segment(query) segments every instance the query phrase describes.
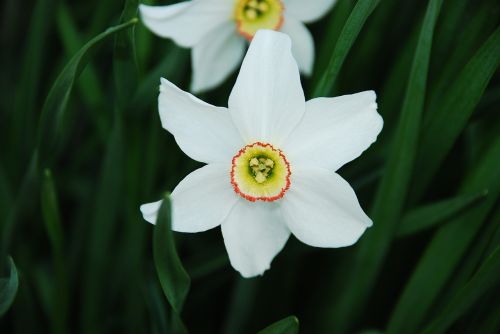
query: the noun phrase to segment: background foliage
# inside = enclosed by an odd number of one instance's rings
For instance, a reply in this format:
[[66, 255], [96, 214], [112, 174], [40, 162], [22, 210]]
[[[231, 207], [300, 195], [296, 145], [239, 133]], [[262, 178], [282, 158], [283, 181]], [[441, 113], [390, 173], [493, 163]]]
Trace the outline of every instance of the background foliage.
[[[497, 70], [500, 58], [500, 4], [495, 0], [428, 0], [424, 1], [374, 0], [341, 0], [325, 18], [311, 26], [318, 50], [313, 77], [302, 79], [307, 97], [337, 95], [375, 89], [385, 125], [379, 140], [361, 157], [339, 171], [353, 186], [375, 224], [355, 246], [343, 249], [314, 249], [292, 238], [263, 277], [244, 280], [230, 267], [219, 229], [196, 235], [171, 233], [168, 195], [162, 195], [200, 165], [185, 156], [168, 133], [161, 129], [156, 103], [160, 75], [187, 89], [190, 78], [189, 52], [150, 34], [136, 19], [137, 1], [5, 0], [1, 5], [0, 158], [0, 333], [242, 333], [296, 333], [299, 325], [302, 333], [498, 333], [500, 329], [500, 255], [498, 249], [500, 242], [500, 88]], [[156, 229], [142, 220], [138, 206], [156, 199], [167, 196]], [[220, 88], [199, 97], [215, 105], [226, 105], [235, 74]]]

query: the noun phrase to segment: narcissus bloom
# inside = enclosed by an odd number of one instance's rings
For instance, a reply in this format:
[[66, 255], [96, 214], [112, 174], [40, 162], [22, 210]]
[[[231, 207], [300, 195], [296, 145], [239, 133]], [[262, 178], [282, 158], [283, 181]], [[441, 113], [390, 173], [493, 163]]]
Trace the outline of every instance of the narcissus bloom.
[[[161, 79], [159, 102], [159, 111], [163, 127], [173, 134], [179, 146], [188, 156], [207, 165], [189, 174], [172, 192], [172, 229], [181, 232], [200, 232], [220, 226], [232, 266], [246, 277], [262, 274], [284, 246], [291, 233], [304, 243], [318, 247], [340, 247], [352, 245], [372, 223], [369, 217], [363, 212], [353, 190], [347, 182], [334, 172], [346, 163], [356, 158], [375, 141], [383, 122], [377, 111], [376, 97], [374, 91], [369, 91], [332, 98], [317, 98], [306, 102], [300, 81], [298, 67], [292, 55], [290, 38], [284, 34], [268, 30], [260, 30], [252, 41], [229, 99], [228, 108], [212, 106], [181, 90], [165, 79]], [[154, 224], [161, 201], [140, 206], [145, 220]]]
[[197, 92], [210, 89], [220, 84], [238, 67], [243, 56], [247, 44], [259, 29], [267, 29], [278, 30], [288, 34], [293, 40], [292, 51], [299, 65], [300, 71], [307, 75], [312, 72], [314, 57], [314, 42], [310, 33], [304, 24], [317, 20], [327, 13], [336, 0], [193, 0], [167, 6], [151, 6], [143, 5], [139, 7], [143, 23], [154, 33], [161, 37], [173, 39], [179, 46], [192, 48], [192, 59], [193, 77], [191, 90]]

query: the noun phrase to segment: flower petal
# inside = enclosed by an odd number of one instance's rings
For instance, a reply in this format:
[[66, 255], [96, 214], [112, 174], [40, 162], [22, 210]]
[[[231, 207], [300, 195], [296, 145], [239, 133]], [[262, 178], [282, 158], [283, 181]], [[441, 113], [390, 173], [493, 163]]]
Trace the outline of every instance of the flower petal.
[[[179, 183], [172, 193], [171, 197], [172, 203], [172, 228], [174, 231], [191, 233], [205, 231], [221, 224], [228, 214], [239, 198], [231, 187], [228, 166], [221, 164], [209, 164], [191, 173]], [[141, 205], [141, 211], [145, 220], [154, 224], [162, 201]]]
[[314, 41], [312, 35], [302, 22], [290, 16], [286, 16], [281, 31], [289, 35], [292, 41], [292, 53], [295, 58], [302, 73], [306, 75], [311, 75], [312, 73], [314, 62]]
[[213, 29], [225, 22], [231, 20], [233, 6], [226, 0], [194, 0], [166, 6], [156, 6], [140, 5], [139, 8], [141, 17], [144, 25], [154, 33], [161, 37], [173, 39], [178, 45], [184, 47], [192, 47], [198, 43]]
[[295, 168], [292, 174], [292, 184], [285, 196], [281, 205], [281, 211], [289, 228], [298, 239], [307, 244], [317, 247], [342, 247], [354, 244], [366, 229], [373, 224], [370, 219], [363, 211], [353, 190], [347, 182], [337, 174], [321, 168]]
[[274, 203], [255, 202], [255, 203], [240, 199], [234, 207], [225, 221], [221, 225], [224, 240], [231, 264], [244, 277], [251, 277], [263, 274], [265, 270], [270, 269], [270, 264], [273, 259], [281, 250], [284, 246], [290, 234], [289, 230], [284, 223], [279, 211], [278, 206]]
[[285, 34], [269, 30], [259, 30], [255, 36], [244, 59], [238, 78], [229, 98], [229, 108], [232, 119], [239, 130], [244, 140], [247, 144], [259, 141], [269, 142], [279, 146], [299, 122], [305, 112], [305, 100], [300, 81], [299, 71], [291, 52], [291, 42], [289, 37]]
[[231, 159], [238, 151], [244, 145], [239, 134], [230, 117], [229, 111], [225, 108], [212, 106], [202, 101], [190, 94], [183, 91], [167, 80], [162, 78], [161, 80], [159, 102], [159, 110], [162, 126], [171, 133], [172, 133], [181, 149], [194, 160], [207, 163], [216, 162], [225, 162], [229, 165]]
[[205, 91], [214, 88], [223, 82], [240, 64], [244, 54], [246, 42], [244, 38], [237, 34], [234, 22], [228, 22], [221, 25], [212, 31], [208, 38], [202, 41], [193, 48], [192, 55], [193, 79], [191, 87], [191, 91], [196, 92]]
[[292, 164], [308, 165], [315, 166], [336, 170], [346, 163], [356, 158], [375, 141], [383, 125], [383, 120], [377, 112], [376, 95], [372, 90], [359, 93], [332, 98], [318, 98], [308, 101], [306, 105], [306, 112], [301, 122], [289, 137], [284, 147], [284, 151], [287, 157]]
[[318, 20], [324, 16], [333, 6], [336, 2], [336, 0], [311, 0], [307, 1], [299, 0], [286, 0], [285, 3], [286, 13], [293, 16], [303, 22], [309, 23]]
[[156, 221], [159, 210], [162, 203], [162, 200], [154, 202], [144, 204], [140, 206], [140, 210], [143, 216], [144, 220], [152, 224], [156, 224]]

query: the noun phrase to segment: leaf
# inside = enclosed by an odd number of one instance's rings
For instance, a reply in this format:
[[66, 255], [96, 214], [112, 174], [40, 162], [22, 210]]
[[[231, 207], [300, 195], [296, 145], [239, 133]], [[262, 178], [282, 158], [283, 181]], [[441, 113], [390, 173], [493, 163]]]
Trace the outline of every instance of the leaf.
[[153, 248], [154, 260], [159, 280], [165, 296], [176, 313], [180, 314], [188, 292], [190, 287], [190, 278], [183, 266], [178, 256], [171, 227], [171, 209], [170, 196], [166, 194], [161, 205], [158, 216], [156, 225], [153, 234]]
[[466, 178], [459, 193], [467, 194], [478, 192], [487, 187], [489, 191], [488, 197], [480, 204], [453, 219], [441, 227], [434, 235], [416, 266], [397, 303], [390, 319], [386, 333], [390, 334], [403, 333], [411, 334], [418, 330], [419, 324], [423, 322], [432, 305], [454, 273], [457, 267], [462, 261], [465, 254], [499, 196], [500, 182], [500, 174], [491, 172], [500, 165], [500, 136], [492, 144], [474, 170]]
[[61, 219], [59, 213], [59, 209], [56, 192], [51, 172], [49, 169], [45, 169], [43, 174], [42, 185], [41, 202], [42, 212], [44, 220], [53, 251], [55, 256], [62, 256], [63, 248], [63, 236], [61, 224]]
[[127, 22], [110, 28], [104, 32], [93, 38], [78, 51], [67, 64], [54, 83], [45, 101], [40, 118], [37, 146], [40, 151], [40, 158], [43, 163], [53, 150], [61, 133], [61, 125], [70, 95], [76, 80], [89, 61], [90, 52], [95, 50], [105, 39], [122, 30], [130, 27], [139, 21], [135, 18]]
[[[40, 0], [33, 4], [32, 14], [30, 19], [29, 29], [23, 37], [25, 44], [24, 50], [18, 54], [22, 59], [22, 64], [15, 64], [21, 72], [18, 80], [18, 84], [10, 94], [16, 94], [14, 107], [13, 118], [9, 128], [12, 132], [11, 141], [18, 143], [15, 151], [17, 156], [23, 144], [27, 143], [32, 144], [33, 135], [36, 129], [32, 126], [36, 124], [35, 118], [38, 114], [38, 95], [42, 89], [40, 86], [42, 76], [47, 56], [46, 42], [50, 32], [53, 20], [53, 12], [54, 0]], [[27, 12], [22, 14], [27, 16]]]
[[324, 71], [322, 76], [313, 90], [313, 97], [328, 96], [331, 91], [340, 70], [345, 59], [356, 39], [366, 21], [378, 4], [380, 0], [359, 0], [354, 7], [341, 32], [327, 67]]
[[458, 137], [465, 127], [469, 118], [475, 109], [487, 85], [500, 63], [500, 27], [496, 30], [476, 53], [462, 71], [457, 79], [451, 82], [449, 90], [433, 113], [428, 114], [424, 121], [423, 126], [425, 130], [422, 135], [421, 144], [417, 160], [416, 170], [419, 170], [418, 178], [414, 181], [413, 194], [415, 199], [419, 198], [422, 194]]
[[[137, 65], [134, 38], [134, 28], [127, 30], [123, 30], [117, 33], [115, 37], [114, 58], [113, 62], [116, 94], [116, 101], [120, 109], [125, 109], [130, 102], [130, 100], [136, 90], [137, 84]], [[126, 0], [125, 5], [120, 18], [120, 24], [130, 20], [133, 20], [137, 13], [138, 7], [138, 0]]]
[[[79, 50], [83, 42], [74, 20], [71, 16], [71, 14], [66, 3], [61, 1], [62, 2], [58, 2], [57, 13], [57, 20], [58, 30], [66, 55], [73, 55]], [[104, 99], [103, 89], [94, 67], [92, 64], [88, 64], [78, 80], [78, 87], [83, 100], [87, 103], [89, 109], [94, 108]]]
[[18, 277], [17, 269], [13, 260], [10, 256], [7, 257], [8, 263], [9, 276], [6, 278], [0, 278], [0, 317], [5, 314], [12, 304], [16, 296], [19, 284]]
[[277, 322], [272, 324], [269, 326], [258, 332], [258, 334], [295, 334], [299, 333], [299, 321], [297, 317], [293, 316], [288, 317], [283, 319]]
[[50, 279], [48, 281], [51, 288], [52, 294], [48, 299], [51, 306], [50, 315], [54, 333], [66, 333], [66, 326], [68, 305], [68, 280], [65, 262], [64, 247], [64, 241], [57, 195], [51, 171], [47, 169], [43, 172], [41, 191], [41, 205], [43, 218], [50, 241], [52, 249], [54, 266], [56, 275], [56, 280]]
[[457, 319], [474, 306], [477, 301], [481, 297], [497, 284], [500, 279], [500, 246], [497, 246], [493, 253], [487, 258], [478, 271], [470, 280], [455, 296], [449, 303], [445, 309], [430, 324], [421, 334], [431, 334], [444, 333]]
[[331, 55], [336, 44], [336, 42], [345, 23], [354, 6], [354, 1], [350, 0], [338, 0], [332, 10], [332, 13], [328, 19], [328, 24], [326, 28], [326, 34], [317, 45], [318, 51], [315, 61], [314, 70], [311, 82], [318, 82], [321, 76], [328, 64], [329, 58]]
[[434, 203], [417, 208], [407, 213], [403, 218], [399, 226], [396, 236], [398, 237], [402, 237], [417, 233], [427, 229], [432, 228], [446, 220], [468, 208], [472, 205], [477, 203], [487, 195], [488, 191], [484, 190], [477, 194], [471, 194], [459, 195], [453, 198]]
[[347, 288], [342, 289], [330, 317], [337, 319], [335, 324], [336, 332], [341, 333], [345, 332], [350, 323], [353, 323], [359, 314], [375, 283], [384, 259], [396, 230], [407, 193], [412, 172], [420, 128], [420, 124], [426, 93], [427, 76], [434, 29], [441, 6], [443, 0], [431, 0], [428, 5], [419, 37], [417, 46], [413, 61], [400, 119], [397, 130], [381, 182], [378, 188], [371, 216], [375, 225], [368, 231], [359, 246], [347, 284]]

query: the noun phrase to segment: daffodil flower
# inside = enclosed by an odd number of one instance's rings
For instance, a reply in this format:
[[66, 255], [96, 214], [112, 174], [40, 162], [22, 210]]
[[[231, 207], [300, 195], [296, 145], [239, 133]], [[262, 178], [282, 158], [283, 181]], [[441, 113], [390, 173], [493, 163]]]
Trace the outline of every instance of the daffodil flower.
[[154, 33], [161, 37], [173, 39], [177, 44], [183, 47], [192, 48], [192, 61], [193, 77], [190, 90], [197, 92], [208, 90], [220, 84], [239, 66], [247, 44], [259, 29], [267, 29], [278, 30], [288, 34], [293, 40], [292, 51], [299, 65], [301, 72], [308, 75], [312, 72], [314, 57], [314, 42], [310, 33], [304, 24], [317, 20], [327, 13], [337, 0], [193, 0], [166, 6], [151, 6], [143, 5], [139, 7], [143, 23]]
[[[161, 79], [159, 102], [159, 111], [163, 127], [171, 133], [182, 150], [190, 157], [207, 165], [189, 174], [172, 192], [172, 230], [180, 232], [200, 232], [220, 226], [231, 265], [245, 277], [260, 275], [269, 268], [272, 260], [284, 246], [291, 233], [304, 243], [318, 247], [342, 247], [352, 245], [372, 223], [361, 207], [352, 188], [342, 177], [335, 173], [341, 166], [357, 157], [374, 142], [382, 127], [383, 121], [378, 113], [375, 93], [371, 91], [331, 98], [317, 98], [306, 102], [301, 85], [298, 68], [291, 51], [291, 40], [287, 35], [269, 30], [261, 30], [255, 36], [244, 59], [239, 75], [229, 98], [228, 108], [212, 106], [181, 90], [165, 79]], [[155, 223], [161, 201], [142, 205], [141, 210], [146, 221]]]

